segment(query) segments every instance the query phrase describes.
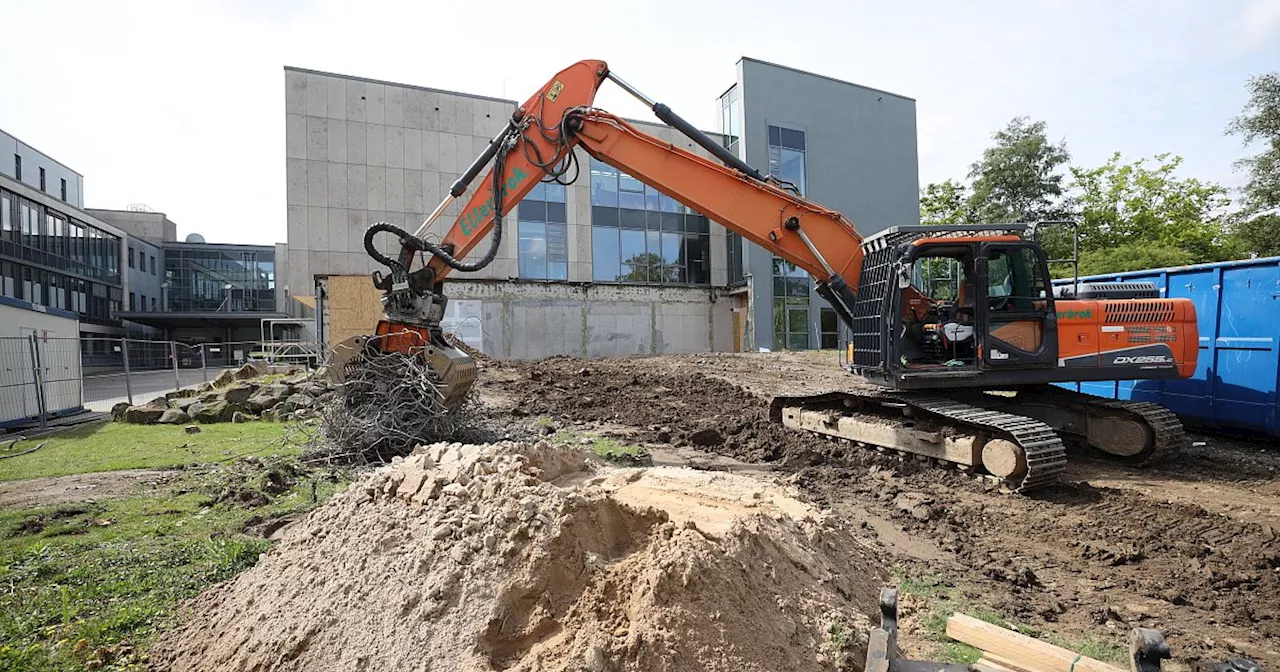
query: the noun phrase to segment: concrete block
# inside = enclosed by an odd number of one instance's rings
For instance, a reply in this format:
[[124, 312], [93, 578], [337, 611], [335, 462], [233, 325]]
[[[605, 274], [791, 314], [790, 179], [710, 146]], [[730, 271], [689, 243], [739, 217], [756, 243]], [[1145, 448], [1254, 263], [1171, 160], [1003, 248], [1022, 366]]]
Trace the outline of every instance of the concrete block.
[[286, 158], [303, 159], [307, 158], [307, 143], [306, 120], [305, 116], [297, 114], [286, 114]]
[[401, 127], [388, 125], [386, 128], [385, 149], [386, 155], [386, 166], [389, 168], [404, 168], [404, 159], [405, 129]]
[[343, 120], [329, 119], [327, 126], [327, 160], [332, 162], [347, 163], [347, 122]]
[[456, 176], [461, 174], [461, 170], [458, 166], [458, 151], [457, 140], [458, 136], [452, 133], [442, 133], [438, 135], [439, 151], [439, 158], [438, 163], [440, 172], [443, 174], [453, 175], [456, 180]]
[[404, 200], [406, 212], [417, 213], [424, 211], [425, 207], [423, 199], [423, 172], [419, 170], [404, 170]]
[[322, 117], [308, 116], [306, 120], [307, 146], [306, 159], [321, 161], [328, 160], [328, 120]]
[[305, 206], [307, 202], [307, 161], [289, 157], [286, 161], [286, 176], [287, 180], [286, 195], [286, 204], [291, 205], [300, 205]]
[[366, 122], [366, 83], [361, 81], [347, 80], [345, 84], [345, 119], [351, 122]]
[[347, 143], [346, 160], [348, 164], [364, 166], [367, 162], [367, 127], [366, 123], [347, 121], [346, 139]]
[[441, 95], [435, 92], [427, 91], [424, 92], [423, 115], [423, 130], [428, 131], [440, 131], [440, 105]]
[[386, 194], [385, 209], [389, 212], [401, 213], [405, 212], [404, 184], [404, 171], [401, 169], [388, 167], [386, 170], [385, 182], [386, 186]]
[[346, 120], [346, 99], [345, 88], [346, 80], [338, 77], [326, 77], [327, 90], [326, 115], [332, 119]]
[[354, 210], [364, 210], [368, 208], [367, 167], [363, 165], [349, 164], [347, 168], [347, 191], [348, 207]]
[[459, 135], [465, 135], [469, 136], [474, 134], [474, 116], [475, 102], [472, 98], [461, 96], [452, 97], [452, 106], [454, 109], [454, 125], [453, 132]]
[[329, 256], [329, 261], [328, 272], [332, 274], [345, 275], [350, 275], [354, 273], [350, 266], [349, 261], [350, 257], [349, 253], [343, 252], [331, 252]]
[[327, 116], [327, 77], [322, 75], [305, 73], [306, 83], [306, 114], [310, 116], [321, 117]]
[[569, 282], [588, 282], [592, 281], [592, 265], [588, 262], [573, 262], [571, 261], [568, 268], [569, 272]]
[[370, 166], [386, 166], [386, 127], [379, 124], [366, 124], [366, 164]]
[[328, 219], [327, 208], [310, 206], [307, 209], [307, 235], [306, 244], [302, 247], [310, 251], [328, 251]]
[[370, 210], [377, 211], [386, 211], [386, 169], [380, 166], [368, 166], [366, 175], [367, 187], [367, 205]]
[[313, 275], [328, 275], [332, 274], [330, 270], [330, 252], [321, 252], [311, 251], [307, 253], [309, 261], [310, 270]]
[[404, 103], [405, 89], [397, 86], [391, 86], [386, 86], [385, 109], [385, 124], [390, 127], [404, 127]]
[[306, 74], [292, 71], [285, 71], [286, 114], [305, 115], [307, 111], [306, 88]]
[[365, 83], [365, 119], [368, 123], [375, 124], [385, 124], [385, 96], [386, 86], [382, 84]]
[[444, 194], [440, 189], [440, 180], [438, 172], [430, 171], [423, 171], [423, 187], [424, 211], [433, 211], [438, 204], [443, 200]]
[[345, 208], [329, 208], [327, 215], [327, 231], [328, 251], [339, 251], [344, 252], [348, 251], [346, 245], [348, 241], [348, 226], [349, 210]]
[[575, 263], [590, 262], [592, 255], [591, 226], [569, 224], [567, 228], [568, 240], [568, 260], [571, 264]]
[[413, 128], [409, 128], [404, 130], [404, 147], [403, 151], [404, 167], [407, 170], [423, 170], [423, 130]]
[[348, 208], [348, 172], [346, 163], [327, 163], [327, 170], [328, 175], [327, 184], [327, 205], [331, 208]]
[[287, 235], [287, 240], [291, 250], [300, 250], [304, 251], [308, 249], [308, 237], [306, 229], [307, 217], [307, 207], [302, 205], [288, 205], [286, 217]]
[[346, 226], [347, 240], [344, 249], [349, 252], [363, 254], [363, 235], [371, 223], [368, 211], [352, 209], [348, 211], [347, 228]]
[[424, 116], [425, 98], [426, 92], [418, 89], [405, 89], [404, 94], [404, 126], [408, 129], [416, 129], [421, 130], [424, 126]]
[[314, 293], [314, 283], [313, 276], [310, 270], [309, 257], [310, 253], [304, 250], [296, 254], [291, 254], [288, 269], [288, 280], [292, 293], [305, 295]]
[[436, 132], [427, 130], [422, 132], [422, 168], [427, 171], [433, 171], [438, 172], [440, 168], [440, 134]]
[[491, 128], [491, 122], [492, 116], [488, 102], [489, 101], [475, 100], [473, 104], [473, 119], [472, 132], [474, 135], [483, 137], [487, 140], [492, 137]]
[[307, 205], [323, 207], [328, 206], [328, 172], [324, 161], [306, 161], [307, 189]]

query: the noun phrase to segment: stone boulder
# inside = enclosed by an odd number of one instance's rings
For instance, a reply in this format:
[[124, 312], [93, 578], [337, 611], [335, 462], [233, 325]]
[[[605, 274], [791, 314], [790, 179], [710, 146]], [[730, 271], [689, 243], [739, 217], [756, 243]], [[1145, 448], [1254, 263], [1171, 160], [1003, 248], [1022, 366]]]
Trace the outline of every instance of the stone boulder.
[[266, 361], [251, 361], [246, 363], [233, 374], [236, 380], [246, 380], [258, 377], [264, 375], [269, 372], [270, 366]]
[[235, 411], [231, 417], [231, 422], [235, 424], [239, 424], [247, 422], [252, 418], [240, 411]]
[[242, 407], [241, 407], [224, 399], [201, 405], [199, 409], [191, 416], [195, 421], [204, 424], [230, 421], [234, 414], [243, 410]]
[[147, 404], [136, 406], [131, 406], [126, 409], [123, 416], [126, 422], [134, 424], [153, 424], [160, 420], [165, 411], [168, 410], [167, 404], [160, 405], [150, 402]]
[[186, 424], [191, 422], [191, 417], [185, 412], [181, 410], [172, 408], [164, 411], [158, 421], [159, 424]]
[[301, 409], [309, 409], [315, 405], [315, 399], [303, 392], [299, 392], [290, 396], [280, 404], [278, 410], [282, 413], [293, 413]]
[[313, 381], [301, 385], [298, 389], [299, 392], [304, 393], [313, 398], [318, 398], [328, 392], [328, 388], [325, 386]]
[[199, 403], [199, 399], [195, 397], [185, 397], [170, 400], [170, 407], [182, 411], [187, 412], [192, 405]]
[[253, 383], [241, 381], [234, 384], [220, 393], [223, 399], [233, 404], [243, 406], [248, 400], [257, 390], [259, 386]]
[[171, 402], [176, 399], [193, 397], [198, 395], [201, 392], [194, 388], [183, 388], [172, 391], [165, 394], [165, 398]]
[[213, 387], [223, 387], [236, 381], [236, 372], [229, 369], [223, 371], [217, 375], [213, 381]]
[[269, 408], [261, 411], [259, 415], [259, 420], [266, 422], [274, 422], [278, 421], [277, 412], [274, 408]]
[[112, 406], [111, 411], [111, 416], [112, 420], [119, 420], [123, 419], [126, 411], [131, 405], [127, 402], [120, 402]]
[[281, 380], [281, 383], [292, 386], [299, 386], [308, 383], [311, 377], [307, 372], [303, 371], [288, 376]]
[[243, 404], [252, 412], [261, 412], [274, 407], [291, 395], [291, 388], [283, 384], [271, 384], [260, 388]]

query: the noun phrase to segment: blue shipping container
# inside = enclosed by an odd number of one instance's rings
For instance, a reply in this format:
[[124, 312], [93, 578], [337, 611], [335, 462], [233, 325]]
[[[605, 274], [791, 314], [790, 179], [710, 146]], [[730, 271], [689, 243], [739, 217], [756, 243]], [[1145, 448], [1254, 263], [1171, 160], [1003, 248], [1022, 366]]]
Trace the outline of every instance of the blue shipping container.
[[1199, 333], [1199, 356], [1195, 375], [1188, 379], [1159, 381], [1122, 381], [1066, 383], [1061, 386], [1104, 397], [1146, 401], [1162, 404], [1193, 424], [1214, 428], [1236, 429], [1280, 437], [1277, 391], [1280, 381], [1280, 257], [1266, 258], [1087, 277], [1081, 281], [1152, 281], [1164, 297], [1190, 299], [1195, 303]]

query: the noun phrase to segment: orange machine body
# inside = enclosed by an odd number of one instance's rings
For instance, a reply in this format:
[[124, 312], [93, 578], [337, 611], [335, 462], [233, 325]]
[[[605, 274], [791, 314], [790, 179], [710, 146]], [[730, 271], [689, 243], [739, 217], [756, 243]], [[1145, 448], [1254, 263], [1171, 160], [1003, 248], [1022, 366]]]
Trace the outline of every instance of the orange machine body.
[[1195, 371], [1199, 349], [1199, 337], [1194, 304], [1190, 299], [1170, 299], [1086, 300], [1059, 300], [1055, 302], [1059, 339], [1059, 367], [1084, 368], [1136, 367], [1140, 369], [1166, 366], [1169, 361], [1176, 365], [1180, 377], [1191, 377]]

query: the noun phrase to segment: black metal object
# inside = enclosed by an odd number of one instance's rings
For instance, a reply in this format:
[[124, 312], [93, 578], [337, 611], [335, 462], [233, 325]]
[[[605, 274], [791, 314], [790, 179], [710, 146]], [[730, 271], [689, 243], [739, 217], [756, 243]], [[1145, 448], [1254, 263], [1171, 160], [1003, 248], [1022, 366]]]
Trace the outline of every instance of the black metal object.
[[1130, 635], [1130, 663], [1132, 672], [1159, 672], [1161, 668], [1161, 660], [1166, 660], [1172, 657], [1169, 645], [1160, 632], [1152, 629], [1138, 627], [1133, 629]]
[[1054, 287], [1055, 298], [1064, 299], [1155, 299], [1162, 298], [1154, 282], [1088, 282], [1082, 283], [1078, 282], [1072, 285], [1058, 285]]
[[678, 130], [710, 153], [726, 165], [735, 169], [759, 181], [765, 181], [765, 177], [761, 173], [681, 117], [663, 103], [653, 103], [652, 110], [660, 120]]

